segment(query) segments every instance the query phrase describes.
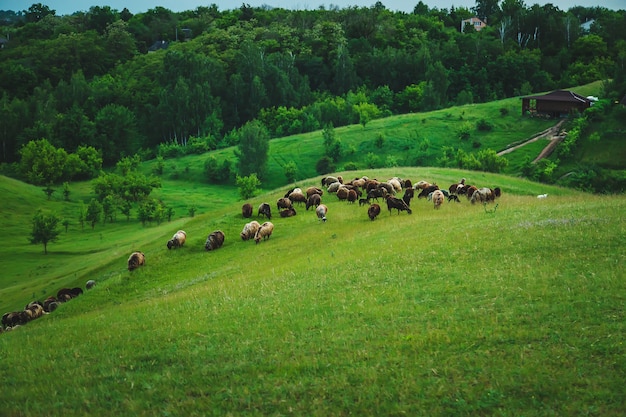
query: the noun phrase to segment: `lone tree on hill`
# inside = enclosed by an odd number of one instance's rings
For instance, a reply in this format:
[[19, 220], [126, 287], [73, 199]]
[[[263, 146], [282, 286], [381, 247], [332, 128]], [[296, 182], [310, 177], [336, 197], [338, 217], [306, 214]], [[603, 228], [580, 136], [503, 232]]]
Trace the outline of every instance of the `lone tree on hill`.
[[50, 242], [55, 242], [61, 232], [57, 227], [60, 220], [55, 214], [44, 214], [40, 209], [33, 218], [32, 225], [33, 226], [30, 238], [30, 242], [33, 244], [43, 243], [44, 247], [44, 253], [47, 254], [47, 244]]

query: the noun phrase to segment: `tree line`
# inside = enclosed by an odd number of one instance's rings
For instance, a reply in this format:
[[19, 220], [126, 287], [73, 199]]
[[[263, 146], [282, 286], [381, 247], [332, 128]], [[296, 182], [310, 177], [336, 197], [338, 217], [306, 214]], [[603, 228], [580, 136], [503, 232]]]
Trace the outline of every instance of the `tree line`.
[[[626, 11], [576, 7], [564, 11], [550, 4], [526, 6], [522, 0], [477, 0], [474, 8], [437, 9], [418, 2], [412, 13], [392, 12], [378, 1], [374, 6], [291, 11], [243, 4], [239, 9], [220, 11], [215, 4], [178, 13], [159, 7], [133, 15], [126, 9], [119, 11], [103, 5], [62, 17], [40, 2], [23, 11], [0, 11], [0, 22], [6, 37], [0, 52], [0, 103], [3, 113], [0, 131], [0, 159], [4, 172], [13, 170], [32, 182], [44, 184], [97, 175], [100, 166], [113, 167], [121, 158], [138, 154], [148, 158], [169, 153], [203, 151], [244, 143], [256, 146], [261, 142], [250, 134], [269, 138], [368, 121], [394, 114], [432, 110], [452, 105], [483, 102], [610, 78], [620, 81], [612, 91], [616, 96], [626, 94], [623, 79], [626, 50]], [[25, 171], [34, 144], [64, 150], [66, 163], [47, 179]], [[264, 169], [244, 154], [250, 150], [244, 145], [237, 167], [209, 167], [217, 177], [233, 169], [242, 177], [256, 172], [262, 179]], [[480, 31], [461, 25], [462, 20], [474, 16], [484, 19], [488, 26]], [[595, 21], [586, 30], [581, 23]], [[54, 153], [57, 162], [65, 159]]]

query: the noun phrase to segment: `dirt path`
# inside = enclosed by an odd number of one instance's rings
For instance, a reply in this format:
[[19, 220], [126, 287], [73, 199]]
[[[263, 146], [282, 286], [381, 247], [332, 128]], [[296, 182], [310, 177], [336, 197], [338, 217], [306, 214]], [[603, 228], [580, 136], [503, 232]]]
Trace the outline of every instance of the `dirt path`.
[[548, 144], [537, 157], [533, 162], [534, 163], [550, 155], [556, 147], [563, 139], [559, 134], [560, 129], [565, 120], [561, 120], [555, 125], [539, 133], [527, 140], [523, 142], [499, 152], [496, 154], [499, 156], [507, 154], [528, 144], [543, 139], [549, 140]]

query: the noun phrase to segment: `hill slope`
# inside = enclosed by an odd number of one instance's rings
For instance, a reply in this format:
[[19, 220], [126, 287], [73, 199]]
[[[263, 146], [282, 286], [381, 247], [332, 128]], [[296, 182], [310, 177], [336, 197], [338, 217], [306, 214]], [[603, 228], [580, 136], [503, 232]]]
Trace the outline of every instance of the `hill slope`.
[[[445, 169], [397, 168], [359, 172], [370, 177], [424, 179], [447, 186], [462, 177], [474, 184], [504, 189], [496, 207], [447, 202], [439, 211], [425, 200], [413, 200], [413, 215], [384, 212], [373, 222], [366, 217], [367, 208], [340, 202], [332, 194], [322, 197], [329, 207], [328, 223], [320, 223], [312, 212], [299, 208], [295, 218], [273, 218], [276, 228], [270, 240], [257, 244], [241, 241], [241, 201], [232, 201], [202, 215], [144, 228], [116, 223], [92, 230], [70, 230], [46, 259], [65, 257], [67, 272], [52, 264], [39, 269], [48, 289], [57, 275], [56, 285], [81, 284], [89, 277], [99, 281], [95, 289], [63, 305], [54, 313], [0, 336], [4, 380], [11, 382], [0, 401], [0, 407], [7, 415], [205, 415], [209, 414], [384, 415], [474, 415], [478, 414], [529, 415], [579, 415], [581, 411], [618, 416], [626, 406], [621, 388], [626, 369], [625, 349], [618, 335], [624, 334], [624, 263], [626, 198], [594, 196], [499, 175]], [[124, 265], [130, 249], [139, 248], [147, 254], [147, 266], [129, 274]], [[221, 249], [207, 253], [202, 246], [208, 232], [223, 229], [227, 240]], [[4, 271], [16, 268], [7, 255], [27, 251], [26, 245], [15, 248], [6, 240], [0, 243]], [[184, 248], [167, 251], [165, 241], [180, 227], [190, 236]], [[285, 191], [278, 189], [250, 200], [255, 206], [264, 200], [273, 204]], [[25, 199], [33, 206], [38, 190], [26, 188]], [[318, 184], [318, 177], [302, 182], [302, 186]], [[55, 383], [33, 383], [34, 376]], [[534, 195], [548, 192], [548, 199], [537, 199]], [[26, 234], [27, 224], [13, 229]], [[1, 300], [8, 306], [4, 284]], [[9, 305], [24, 305], [28, 298]]]

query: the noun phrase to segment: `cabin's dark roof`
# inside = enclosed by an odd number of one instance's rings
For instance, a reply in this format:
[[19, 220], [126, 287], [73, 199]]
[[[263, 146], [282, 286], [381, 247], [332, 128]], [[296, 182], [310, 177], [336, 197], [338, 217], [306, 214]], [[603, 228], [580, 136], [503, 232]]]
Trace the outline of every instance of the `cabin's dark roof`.
[[576, 103], [586, 103], [590, 101], [590, 100], [576, 93], [570, 91], [564, 90], [556, 90], [545, 95], [529, 96], [523, 98], [525, 99], [532, 99], [546, 101], [571, 102]]

